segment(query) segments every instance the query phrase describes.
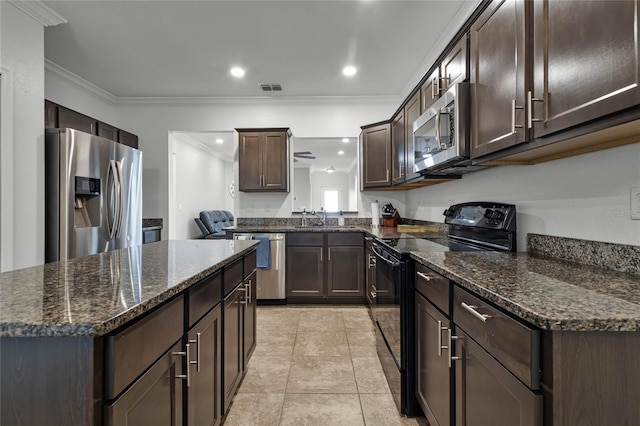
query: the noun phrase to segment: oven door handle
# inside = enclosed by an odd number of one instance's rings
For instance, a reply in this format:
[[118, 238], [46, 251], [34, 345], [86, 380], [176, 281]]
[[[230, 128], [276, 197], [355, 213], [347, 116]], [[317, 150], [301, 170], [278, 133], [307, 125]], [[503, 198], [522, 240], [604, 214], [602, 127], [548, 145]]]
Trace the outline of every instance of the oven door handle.
[[377, 262], [379, 258], [381, 260], [393, 268], [397, 268], [400, 267], [401, 262], [398, 260], [394, 261], [396, 262], [390, 260], [386, 258], [381, 254], [382, 250], [378, 247], [374, 245], [373, 244], [372, 248], [376, 256], [376, 262]]

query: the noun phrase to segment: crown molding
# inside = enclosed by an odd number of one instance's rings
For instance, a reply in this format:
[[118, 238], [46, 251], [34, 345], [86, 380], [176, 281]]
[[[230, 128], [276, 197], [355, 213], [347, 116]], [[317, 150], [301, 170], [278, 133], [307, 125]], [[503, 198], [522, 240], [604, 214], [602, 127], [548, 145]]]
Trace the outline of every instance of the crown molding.
[[118, 98], [109, 92], [88, 81], [51, 61], [45, 58], [45, 73], [48, 75], [58, 79], [72, 86], [79, 88], [92, 95], [95, 95], [113, 103], [118, 103]]
[[43, 25], [45, 27], [68, 23], [68, 20], [44, 4], [40, 1], [9, 0], [7, 1], [24, 13]]

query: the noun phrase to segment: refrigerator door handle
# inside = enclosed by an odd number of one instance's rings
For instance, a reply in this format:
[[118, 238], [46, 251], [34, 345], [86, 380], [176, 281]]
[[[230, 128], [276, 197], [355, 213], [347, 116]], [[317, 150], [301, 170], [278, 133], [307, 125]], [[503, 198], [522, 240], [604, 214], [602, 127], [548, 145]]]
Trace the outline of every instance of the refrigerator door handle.
[[118, 193], [119, 197], [118, 206], [118, 218], [116, 232], [116, 237], [120, 237], [121, 230], [124, 213], [124, 190], [123, 183], [122, 166], [121, 162], [114, 161], [118, 175]]
[[[113, 239], [115, 235], [116, 225], [116, 206], [114, 206], [118, 197], [114, 197], [114, 194], [117, 190], [116, 177], [116, 173], [115, 169], [114, 160], [109, 160], [109, 168], [107, 172], [107, 183], [110, 193], [107, 200], [107, 219], [106, 217], [107, 228], [109, 235], [109, 239]], [[109, 218], [113, 218], [112, 222]]]

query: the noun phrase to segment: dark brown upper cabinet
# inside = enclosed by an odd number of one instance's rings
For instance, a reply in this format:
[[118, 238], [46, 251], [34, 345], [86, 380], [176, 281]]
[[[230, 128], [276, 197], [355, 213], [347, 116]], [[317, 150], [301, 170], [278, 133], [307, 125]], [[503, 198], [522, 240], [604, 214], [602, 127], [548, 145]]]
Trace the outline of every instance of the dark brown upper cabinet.
[[405, 127], [406, 133], [405, 140], [406, 148], [405, 177], [407, 181], [418, 177], [420, 175], [414, 172], [414, 162], [415, 158], [414, 153], [413, 130], [413, 123], [421, 115], [421, 91], [417, 91], [409, 100], [405, 106], [404, 112], [406, 123]]
[[58, 106], [54, 103], [45, 99], [45, 128], [56, 128], [58, 121]]
[[56, 127], [61, 128], [70, 128], [96, 135], [97, 133], [97, 127], [98, 121], [90, 117], [58, 105], [58, 122]]
[[289, 155], [289, 140], [290, 132], [288, 128], [279, 128], [277, 129], [236, 129], [239, 133], [239, 190], [245, 192], [289, 192]]
[[470, 50], [471, 111], [471, 157], [476, 158], [509, 147], [528, 141], [524, 107], [526, 100], [528, 87], [526, 83], [527, 67], [526, 35], [528, 30], [527, 15], [525, 10], [530, 4], [522, 0], [495, 1], [490, 4], [472, 25], [470, 32], [471, 46]]
[[533, 3], [533, 90], [527, 102], [528, 114], [528, 127], [533, 128], [535, 138], [543, 137], [636, 105], [640, 104], [640, 55], [638, 21], [638, 1], [590, 1], [570, 2], [545, 0]]
[[391, 185], [391, 123], [387, 121], [362, 127], [361, 139], [362, 155], [361, 163], [362, 173], [362, 188], [383, 187]]
[[422, 101], [421, 108], [421, 112], [425, 111], [444, 93], [452, 86], [457, 83], [469, 79], [468, 40], [466, 33], [460, 39], [446, 55], [446, 56], [421, 87], [421, 95]]
[[391, 120], [391, 147], [392, 153], [391, 157], [392, 163], [392, 184], [397, 184], [405, 182], [406, 170], [406, 115], [404, 109], [403, 109]]
[[[125, 131], [119, 129], [118, 132], [117, 142], [138, 149], [138, 136], [135, 135]], [[117, 139], [112, 139], [115, 140]]]
[[98, 122], [97, 127], [97, 135], [104, 138], [114, 141], [118, 141], [118, 129], [105, 123]]

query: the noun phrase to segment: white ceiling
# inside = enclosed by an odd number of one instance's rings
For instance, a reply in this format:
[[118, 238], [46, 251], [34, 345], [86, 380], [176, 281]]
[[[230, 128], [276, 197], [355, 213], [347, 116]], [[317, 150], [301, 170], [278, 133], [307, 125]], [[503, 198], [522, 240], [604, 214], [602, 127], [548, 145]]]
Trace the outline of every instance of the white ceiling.
[[[325, 170], [329, 167], [333, 167], [336, 171], [349, 172], [354, 165], [357, 164], [357, 154], [358, 138], [352, 137], [345, 143], [339, 138], [294, 138], [293, 142], [292, 153], [309, 151], [316, 159], [307, 159], [293, 156], [299, 161], [294, 163], [294, 167], [309, 167], [312, 172]], [[343, 151], [343, 154], [338, 154], [339, 151]]]
[[[118, 97], [298, 97], [405, 96], [417, 82], [437, 55], [477, 4], [479, 0], [425, 0], [421, 1], [385, 0], [228, 1], [208, 0], [142, 1], [138, 0], [82, 1], [50, 1], [42, 2], [67, 19], [69, 23], [45, 28], [45, 58]], [[282, 93], [264, 94], [259, 87], [260, 83], [275, 83], [283, 85]], [[229, 70], [234, 64], [246, 67], [247, 75], [239, 81], [230, 76]], [[359, 67], [354, 78], [345, 78], [340, 71], [348, 63]]]

